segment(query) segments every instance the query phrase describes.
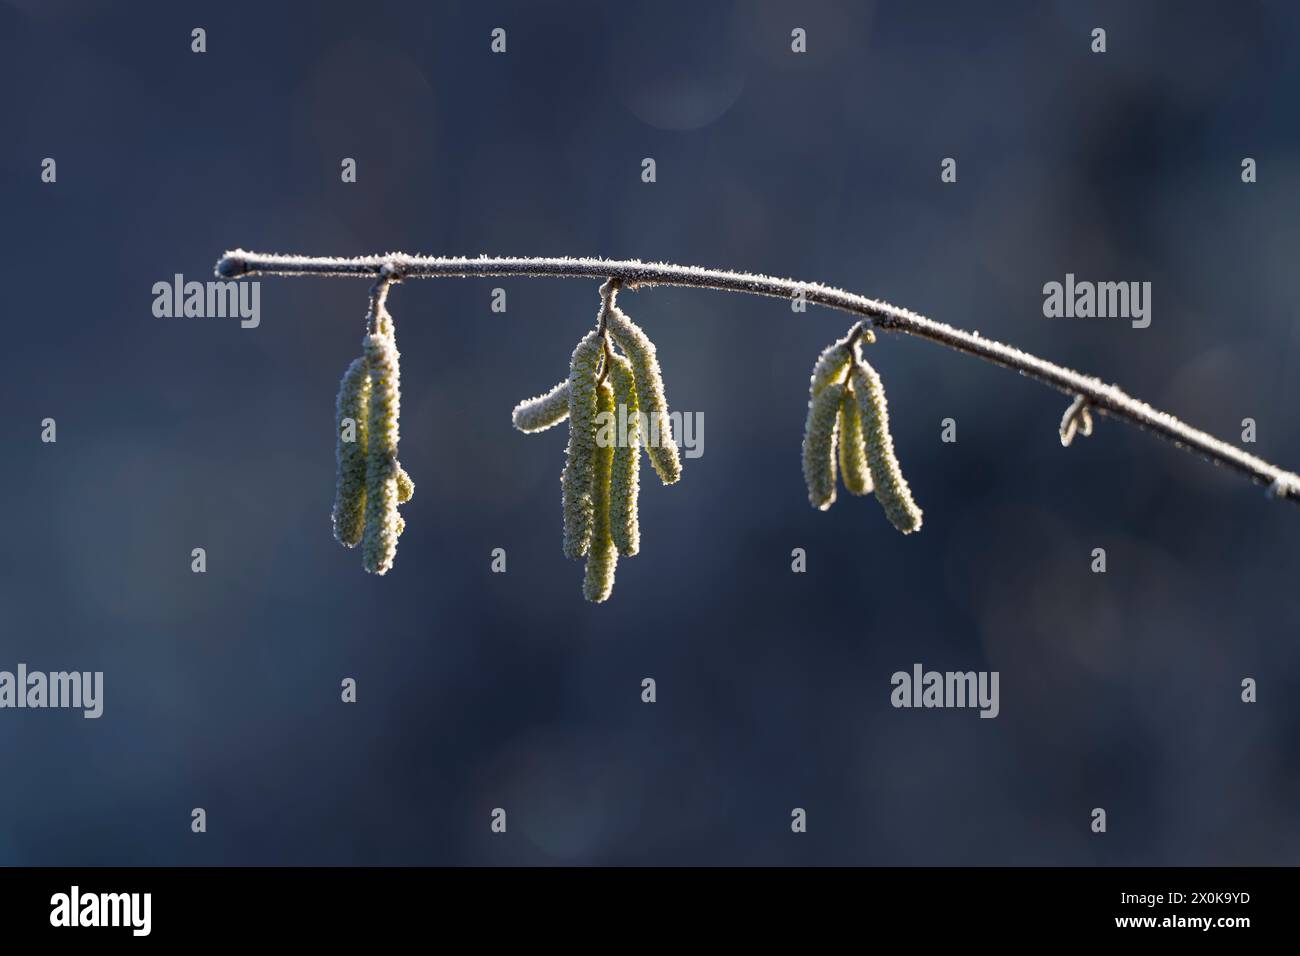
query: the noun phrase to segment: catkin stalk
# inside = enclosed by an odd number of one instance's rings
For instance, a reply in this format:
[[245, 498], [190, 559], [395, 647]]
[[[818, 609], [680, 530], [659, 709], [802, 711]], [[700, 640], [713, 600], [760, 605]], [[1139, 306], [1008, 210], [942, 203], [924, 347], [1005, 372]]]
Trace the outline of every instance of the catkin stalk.
[[543, 431], [566, 420], [569, 415], [568, 380], [566, 379], [544, 394], [521, 402], [512, 410], [512, 421], [515, 428], [525, 433], [533, 433]]
[[915, 503], [894, 451], [890, 432], [887, 405], [883, 386], [877, 372], [864, 360], [858, 360], [852, 372], [852, 384], [858, 403], [866, 442], [867, 458], [876, 496], [891, 523], [902, 533], [907, 534], [920, 529], [922, 522], [922, 511]]
[[603, 346], [603, 339], [595, 330], [582, 338], [572, 354], [568, 384], [569, 436], [565, 465], [561, 476], [564, 533], [563, 554], [572, 559], [586, 555], [591, 544], [594, 515], [593, 498], [593, 482], [595, 459], [595, 422], [597, 399], [596, 385]]
[[[844, 377], [853, 355], [849, 344], [859, 332], [862, 323], [855, 323], [843, 337], [834, 342], [820, 353], [813, 370], [810, 381], [810, 398], [814, 397], [828, 385]], [[860, 337], [868, 341], [874, 341], [874, 335], [869, 329], [860, 333]]]
[[850, 494], [862, 496], [872, 492], [873, 485], [866, 454], [865, 439], [859, 407], [854, 389], [850, 384], [846, 389], [840, 405], [838, 428], [838, 446], [840, 471], [845, 488]]
[[363, 566], [367, 572], [384, 575], [392, 568], [397, 548], [397, 540], [403, 526], [397, 510], [399, 496], [397, 450], [399, 441], [400, 377], [399, 354], [396, 347], [391, 319], [381, 310], [373, 331], [364, 339], [365, 357], [369, 369], [371, 390], [369, 406], [365, 522], [363, 541]]
[[820, 510], [826, 510], [834, 503], [836, 496], [836, 444], [838, 417], [847, 386], [842, 382], [831, 382], [810, 399], [803, 445], [803, 470], [811, 504]]
[[[611, 519], [611, 480], [616, 448], [613, 442], [597, 443], [593, 456], [593, 479], [592, 496], [594, 516], [590, 545], [586, 558], [583, 593], [586, 600], [597, 603], [605, 601], [612, 592], [618, 555], [612, 536]], [[614, 393], [609, 382], [602, 382], [597, 389], [597, 414], [614, 412]]]
[[654, 345], [641, 329], [616, 305], [608, 309], [607, 328], [630, 361], [641, 410], [646, 413], [649, 424], [649, 434], [643, 436], [646, 451], [655, 470], [664, 484], [673, 484], [681, 477], [681, 464], [669, 417], [663, 380]]
[[[614, 450], [611, 478], [610, 506], [611, 536], [618, 553], [625, 556], [635, 556], [639, 550], [639, 523], [638, 510], [640, 445], [638, 396], [631, 364], [624, 355], [614, 354], [608, 381], [612, 384], [615, 421], [615, 440], [621, 439]], [[621, 436], [616, 433], [619, 419], [626, 421], [626, 434]]]
[[[365, 517], [368, 413], [370, 390], [369, 374], [364, 357], [358, 357], [350, 364], [341, 381], [336, 401], [336, 456], [337, 466], [336, 495], [331, 517], [335, 538], [346, 547], [353, 548], [362, 540]], [[351, 432], [352, 441], [345, 441], [345, 432]], [[352, 424], [348, 429], [346, 420], [351, 420]]]

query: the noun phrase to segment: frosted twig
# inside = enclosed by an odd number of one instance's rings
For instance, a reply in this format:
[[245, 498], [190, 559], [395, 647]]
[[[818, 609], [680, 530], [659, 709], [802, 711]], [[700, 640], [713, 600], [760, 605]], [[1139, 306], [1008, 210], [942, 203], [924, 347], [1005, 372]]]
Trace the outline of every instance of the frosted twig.
[[233, 249], [217, 263], [216, 274], [224, 279], [260, 275], [357, 277], [372, 279], [396, 273], [402, 278], [531, 276], [617, 280], [628, 290], [657, 285], [693, 287], [790, 299], [801, 294], [807, 302], [841, 310], [870, 320], [875, 329], [910, 334], [1017, 371], [1073, 398], [1080, 397], [1089, 410], [1128, 422], [1270, 489], [1271, 496], [1300, 503], [1300, 475], [1287, 471], [1130, 396], [1116, 386], [1053, 363], [1016, 348], [928, 318], [901, 307], [825, 285], [748, 273], [662, 263], [592, 258], [464, 257], [421, 257], [397, 253], [353, 258], [338, 258], [271, 255]]

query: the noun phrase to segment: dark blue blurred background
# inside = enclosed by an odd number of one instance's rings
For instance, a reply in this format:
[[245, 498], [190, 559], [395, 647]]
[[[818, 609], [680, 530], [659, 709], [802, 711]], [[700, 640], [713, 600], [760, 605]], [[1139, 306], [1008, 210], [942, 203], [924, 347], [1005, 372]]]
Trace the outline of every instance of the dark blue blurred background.
[[[609, 604], [583, 603], [580, 566], [560, 557], [562, 429], [527, 438], [509, 427], [512, 405], [553, 385], [596, 312], [596, 283], [524, 279], [409, 282], [392, 294], [404, 369], [402, 458], [418, 484], [394, 573], [377, 580], [332, 541], [333, 402], [339, 376], [360, 345], [366, 285], [356, 280], [263, 279], [260, 324], [153, 317], [151, 286], [178, 273], [202, 281], [227, 247], [333, 255], [384, 252], [640, 257], [795, 275], [879, 296], [1097, 374], [1235, 443], [1245, 416], [1257, 419], [1259, 455], [1299, 465], [1295, 243], [1300, 230], [1300, 13], [1289, 3], [303, 3], [131, 3], [0, 1], [0, 161], [6, 327], [0, 668], [104, 670], [105, 715], [97, 722], [66, 711], [0, 711], [0, 863], [17, 864], [849, 863], [1150, 864], [1300, 863], [1300, 661], [1294, 552], [1300, 513], [1230, 475], [1109, 419], [1067, 451], [1055, 437], [1065, 398], [1014, 375], [921, 341], [884, 335], [872, 355], [889, 388], [896, 444], [926, 519], [919, 536], [896, 535], [873, 502], [844, 497], [826, 514], [807, 506], [799, 453], [810, 365], [849, 319], [772, 300], [663, 288], [624, 301], [657, 342], [673, 407], [705, 415], [705, 452], [670, 489], [643, 471], [643, 554], [621, 565]], [[1001, 671], [1001, 715], [891, 709], [889, 675], [912, 666]], [[1153, 282], [1153, 325], [1043, 318], [1042, 285], [1065, 276]], [[1240, 702], [1241, 678], [1259, 680], [1259, 704]], [[1091, 834], [1089, 810], [1107, 808], [1109, 833]], [[1107, 28], [1109, 53], [1089, 52], [1092, 27]], [[58, 420], [58, 444], [39, 443], [42, 418]], [[508, 54], [488, 52], [495, 26], [508, 29]], [[808, 834], [789, 832], [794, 806], [808, 809]], [[510, 813], [505, 837], [488, 832], [496, 806]], [[340, 183], [342, 157], [358, 159], [358, 183]], [[807, 29], [808, 54], [790, 53], [791, 28]], [[191, 548], [207, 548], [208, 573], [190, 573]], [[1240, 182], [1242, 157], [1259, 161], [1258, 184]], [[508, 574], [489, 573], [494, 547], [508, 550]], [[790, 573], [793, 547], [808, 549], [808, 573]], [[1109, 573], [1089, 572], [1094, 547], [1107, 548]], [[939, 182], [945, 156], [958, 158], [958, 183]], [[489, 311], [494, 286], [509, 292], [505, 316]], [[644, 676], [658, 680], [658, 703], [640, 703]], [[195, 806], [209, 813], [208, 834], [189, 832]], [[355, 706], [338, 699], [345, 676], [360, 685]], [[58, 160], [57, 184], [39, 182], [45, 156]], [[189, 51], [194, 26], [207, 29], [207, 54]], [[645, 156], [657, 159], [658, 183], [640, 182]], [[958, 421], [957, 443], [939, 441], [945, 417]]]

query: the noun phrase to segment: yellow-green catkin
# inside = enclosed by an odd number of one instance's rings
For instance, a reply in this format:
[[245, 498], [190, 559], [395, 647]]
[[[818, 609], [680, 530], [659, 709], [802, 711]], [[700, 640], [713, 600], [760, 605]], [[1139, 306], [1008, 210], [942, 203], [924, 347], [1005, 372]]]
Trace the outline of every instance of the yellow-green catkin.
[[367, 572], [384, 575], [392, 568], [397, 548], [397, 541], [404, 524], [397, 511], [399, 501], [397, 452], [399, 440], [400, 390], [400, 367], [391, 318], [381, 309], [371, 332], [364, 340], [365, 356], [369, 370], [371, 389], [369, 410], [365, 521], [363, 540], [363, 566]]
[[[616, 447], [614, 451], [611, 476], [610, 507], [611, 533], [614, 545], [620, 555], [635, 556], [639, 550], [639, 520], [638, 513], [640, 445], [639, 424], [639, 404], [632, 367], [628, 359], [621, 354], [614, 354], [608, 378], [613, 390]], [[618, 435], [618, 424], [625, 421], [625, 434]]]
[[409, 501], [413, 496], [415, 488], [414, 483], [410, 476], [399, 463], [396, 479], [397, 477], [398, 504], [403, 504]]
[[852, 384], [858, 403], [866, 442], [867, 458], [876, 496], [891, 523], [902, 533], [907, 534], [920, 529], [922, 522], [922, 511], [915, 503], [894, 451], [884, 390], [878, 374], [864, 361], [860, 360], [855, 364], [852, 374]]
[[836, 496], [836, 444], [838, 420], [846, 385], [842, 382], [833, 382], [824, 386], [810, 399], [803, 444], [803, 471], [808, 490], [810, 503], [820, 510], [826, 510], [834, 503]]
[[855, 391], [849, 384], [841, 401], [838, 425], [838, 447], [840, 472], [844, 486], [849, 493], [860, 496], [872, 493], [873, 485], [866, 456], [865, 437]]
[[599, 373], [604, 339], [594, 330], [581, 339], [572, 354], [568, 384], [569, 436], [565, 465], [561, 477], [564, 533], [563, 553], [572, 560], [586, 555], [591, 544], [594, 514], [593, 505], [593, 481], [596, 445], [597, 388], [596, 383]]
[[368, 412], [370, 392], [369, 372], [364, 357], [358, 357], [350, 364], [341, 381], [336, 401], [336, 454], [337, 468], [336, 495], [332, 513], [333, 534], [340, 543], [349, 548], [355, 547], [362, 540], [365, 518]]
[[515, 428], [525, 433], [533, 433], [543, 431], [566, 420], [569, 416], [568, 379], [558, 384], [545, 394], [521, 402], [512, 410], [512, 421]]
[[652, 465], [664, 484], [673, 484], [681, 477], [681, 464], [669, 417], [663, 380], [654, 345], [641, 329], [616, 306], [608, 308], [608, 330], [630, 361], [641, 410], [647, 415], [649, 431], [642, 439]]
[[[605, 601], [613, 591], [618, 554], [612, 535], [611, 518], [611, 484], [616, 442], [596, 443], [593, 455], [592, 497], [593, 521], [590, 544], [586, 557], [583, 593], [586, 600], [597, 603]], [[614, 412], [614, 392], [607, 380], [599, 385], [596, 395], [597, 414]]]

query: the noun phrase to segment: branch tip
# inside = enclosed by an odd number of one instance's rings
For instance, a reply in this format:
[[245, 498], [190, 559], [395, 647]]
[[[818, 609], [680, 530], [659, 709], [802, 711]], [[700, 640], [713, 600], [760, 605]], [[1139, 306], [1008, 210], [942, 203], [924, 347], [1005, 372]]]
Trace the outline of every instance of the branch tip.
[[237, 278], [247, 273], [250, 269], [247, 259], [237, 251], [228, 253], [217, 262], [214, 271], [215, 275], [220, 278]]

